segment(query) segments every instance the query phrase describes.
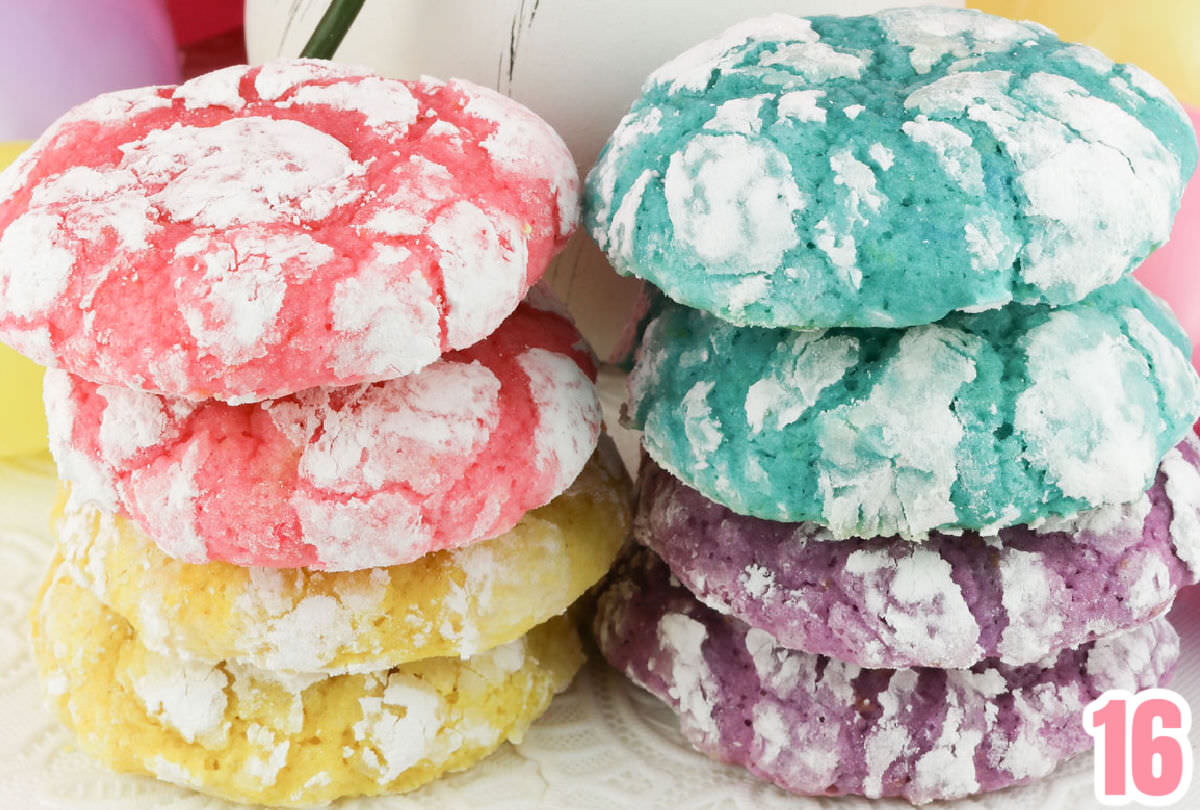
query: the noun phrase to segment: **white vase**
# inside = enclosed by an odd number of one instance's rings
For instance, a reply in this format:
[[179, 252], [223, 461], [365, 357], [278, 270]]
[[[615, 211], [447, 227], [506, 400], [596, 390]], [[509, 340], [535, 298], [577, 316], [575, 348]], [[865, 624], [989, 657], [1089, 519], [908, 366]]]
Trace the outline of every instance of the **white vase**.
[[[368, 0], [335, 56], [338, 61], [362, 64], [390, 77], [413, 78], [422, 75], [465, 78], [505, 93], [533, 109], [559, 131], [585, 173], [650, 71], [685, 49], [746, 17], [778, 11], [799, 15], [867, 13], [894, 5], [920, 5], [879, 0], [743, 0], [739, 2], [701, 2], [690, 0]], [[617, 277], [589, 238], [579, 234], [552, 266], [547, 276], [568, 303], [581, 329], [603, 357], [611, 350], [626, 319], [637, 284]], [[246, 35], [251, 64], [298, 54], [327, 5], [327, 0], [246, 0]], [[962, 0], [937, 0], [930, 5], [962, 7]]]

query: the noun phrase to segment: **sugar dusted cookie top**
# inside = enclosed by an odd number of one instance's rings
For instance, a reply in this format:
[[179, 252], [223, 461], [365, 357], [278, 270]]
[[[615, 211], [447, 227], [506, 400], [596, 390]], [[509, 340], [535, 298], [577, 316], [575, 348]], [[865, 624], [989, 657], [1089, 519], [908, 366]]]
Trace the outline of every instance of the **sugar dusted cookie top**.
[[930, 530], [995, 529], [1136, 499], [1150, 484], [1161, 458], [1189, 431], [1200, 410], [1200, 382], [1189, 362], [1190, 342], [1166, 307], [1129, 278], [1058, 309], [1013, 304], [986, 313], [950, 315], [940, 323], [907, 329], [839, 329], [805, 331], [734, 326], [704, 312], [669, 303], [647, 328], [640, 355], [630, 377], [629, 424], [644, 431], [643, 446], [658, 463], [711, 499], [739, 513], [779, 521], [813, 521], [827, 526], [836, 538], [898, 535], [922, 540]]
[[660, 555], [680, 582], [708, 605], [770, 633], [783, 645], [867, 667], [928, 666], [963, 670], [991, 657], [1013, 666], [1034, 663], [1055, 652], [1144, 623], [1167, 610], [1181, 587], [1195, 584], [1200, 577], [1200, 443], [1193, 434], [1167, 453], [1153, 488], [1132, 502], [1087, 511], [1075, 517], [1001, 529], [996, 537], [933, 534], [924, 544], [884, 537], [835, 541], [816, 523], [782, 523], [738, 515], [700, 495], [651, 462], [642, 464], [634, 537]]
[[596, 643], [611, 664], [678, 712], [682, 731], [692, 745], [714, 759], [736, 763], [794, 793], [809, 795], [901, 796], [915, 804], [959, 798], [1044, 777], [1065, 760], [1093, 747], [1079, 719], [1086, 704], [1109, 689], [1139, 690], [1163, 685], [1179, 658], [1179, 638], [1164, 617], [1081, 647], [1059, 651], [1034, 665], [1014, 668], [991, 660], [970, 669], [871, 669], [783, 647], [773, 636], [705, 606], [670, 576], [670, 570], [649, 551], [642, 548], [617, 566], [599, 597], [595, 623]]
[[329, 676], [274, 672], [232, 662], [205, 662], [157, 654], [146, 647], [130, 624], [73, 581], [67, 568], [55, 560], [35, 604], [32, 631], [34, 651], [50, 703], [83, 750], [116, 771], [138, 773], [244, 804], [293, 807], [323, 806], [339, 798], [407, 792], [444, 774], [468, 769], [509, 739], [519, 740], [586, 660], [575, 628], [569, 617], [556, 617], [506, 645], [467, 658], [439, 657], [366, 673]]
[[89, 507], [64, 507], [54, 515], [54, 534], [72, 578], [130, 623], [146, 648], [167, 656], [210, 662], [225, 661], [278, 671], [332, 674], [381, 670], [400, 664], [440, 656], [465, 657], [511, 642], [536, 625], [562, 613], [605, 574], [627, 538], [630, 519], [629, 480], [614, 447], [606, 440], [572, 485], [549, 504], [525, 514], [507, 534], [461, 548], [431, 553], [405, 565], [333, 573], [309, 568], [269, 569], [218, 563], [194, 565], [169, 558], [128, 518]]
[[1123, 276], [1166, 239], [1184, 187], [1198, 159], [1195, 137], [1184, 111], [1162, 85], [1136, 67], [1115, 64], [1093, 49], [1061, 42], [1044, 27], [962, 10], [917, 7], [861, 17], [800, 19], [782, 15], [749, 20], [692, 49], [652, 74], [587, 179], [585, 224], [618, 271], [650, 280], [676, 300], [740, 324], [801, 327], [914, 325], [934, 322], [949, 312], [1000, 306], [1009, 302], [1068, 304]]
[[167, 554], [188, 562], [223, 561], [244, 565], [352, 570], [406, 563], [434, 550], [459, 547], [510, 530], [526, 511], [546, 504], [574, 481], [596, 446], [601, 418], [592, 353], [565, 315], [539, 308], [548, 299], [532, 294], [496, 331], [472, 347], [452, 352], [408, 377], [336, 388], [312, 388], [283, 398], [237, 405], [212, 400], [200, 403], [84, 381], [59, 370], [47, 372], [46, 395], [52, 450], [76, 500], [130, 514]]
[[89, 380], [194, 399], [258, 400], [321, 385], [345, 385], [404, 376], [487, 335], [511, 312], [576, 226], [578, 189], [575, 163], [557, 135], [527, 108], [464, 80], [401, 82], [327, 62], [287, 61], [227, 68], [174, 87], [143, 88], [100, 96], [64, 115], [0, 180], [0, 338], [42, 364], [58, 366]]

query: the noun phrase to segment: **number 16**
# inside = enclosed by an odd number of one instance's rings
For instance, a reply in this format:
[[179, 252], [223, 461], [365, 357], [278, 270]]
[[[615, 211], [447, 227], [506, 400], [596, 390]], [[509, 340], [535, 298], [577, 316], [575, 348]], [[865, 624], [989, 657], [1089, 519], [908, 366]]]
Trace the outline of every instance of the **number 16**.
[[1134, 801], [1145, 806], [1163, 807], [1178, 802], [1188, 790], [1193, 772], [1193, 750], [1187, 737], [1191, 724], [1190, 706], [1177, 693], [1164, 689], [1150, 689], [1134, 694], [1121, 690], [1108, 690], [1085, 709], [1082, 724], [1095, 741], [1095, 796], [1103, 805], [1118, 806]]

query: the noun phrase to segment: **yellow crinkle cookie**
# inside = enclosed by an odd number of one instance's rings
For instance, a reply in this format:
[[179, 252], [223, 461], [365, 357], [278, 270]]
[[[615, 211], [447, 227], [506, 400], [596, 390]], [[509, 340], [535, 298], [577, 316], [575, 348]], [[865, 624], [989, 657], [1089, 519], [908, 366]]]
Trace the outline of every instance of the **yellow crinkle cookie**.
[[499, 537], [456, 550], [436, 552], [404, 566], [349, 572], [322, 572], [304, 569], [243, 568], [223, 563], [189, 564], [165, 556], [130, 520], [91, 508], [70, 506], [61, 510], [57, 522], [60, 548], [80, 580], [108, 607], [129, 621], [146, 647], [162, 653], [205, 661], [232, 660], [271, 670], [336, 672], [371, 671], [414, 660], [445, 655], [464, 656], [508, 642], [564, 610], [608, 570], [626, 536], [630, 518], [628, 477], [610, 443], [605, 441], [570, 488], [546, 506], [527, 514], [513, 530]]
[[244, 665], [189, 662], [152, 652], [140, 643], [132, 627], [73, 581], [68, 567], [56, 559], [33, 612], [33, 642], [47, 693], [84, 750], [118, 771], [143, 773], [235, 801], [287, 806], [309, 806], [342, 797], [408, 791], [445, 773], [469, 768], [508, 739], [517, 740], [571, 679], [584, 660], [577, 632], [566, 617], [554, 618], [517, 640], [467, 659], [435, 658], [373, 673], [331, 676], [282, 676]]

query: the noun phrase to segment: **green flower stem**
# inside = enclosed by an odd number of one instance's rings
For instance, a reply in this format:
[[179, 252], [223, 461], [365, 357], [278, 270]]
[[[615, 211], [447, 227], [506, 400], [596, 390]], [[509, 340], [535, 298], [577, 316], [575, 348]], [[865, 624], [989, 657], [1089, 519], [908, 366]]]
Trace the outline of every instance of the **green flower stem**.
[[361, 9], [366, 0], [331, 0], [327, 9], [300, 54], [301, 58], [328, 59], [332, 58]]

